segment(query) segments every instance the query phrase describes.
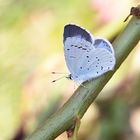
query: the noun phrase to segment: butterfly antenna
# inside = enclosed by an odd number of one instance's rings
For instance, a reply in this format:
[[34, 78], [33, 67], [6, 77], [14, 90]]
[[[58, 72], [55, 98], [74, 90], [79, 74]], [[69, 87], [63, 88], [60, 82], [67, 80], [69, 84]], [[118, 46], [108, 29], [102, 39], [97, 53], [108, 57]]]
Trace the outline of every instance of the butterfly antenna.
[[56, 72], [52, 72], [52, 74], [67, 74], [69, 73], [64, 73]]
[[67, 76], [62, 76], [64, 77], [61, 77], [52, 81], [52, 83], [53, 83], [61, 79], [66, 77]]

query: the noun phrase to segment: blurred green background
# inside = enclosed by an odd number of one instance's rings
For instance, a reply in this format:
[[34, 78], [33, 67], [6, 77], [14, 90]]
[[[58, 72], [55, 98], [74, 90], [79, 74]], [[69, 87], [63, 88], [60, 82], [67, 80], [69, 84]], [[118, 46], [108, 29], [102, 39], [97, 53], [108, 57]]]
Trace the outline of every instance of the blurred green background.
[[[65, 63], [63, 52], [63, 29], [65, 24], [72, 23], [78, 24], [91, 31], [93, 35], [105, 37], [112, 41], [126, 25], [128, 21], [125, 24], [123, 21], [129, 13], [131, 7], [136, 6], [139, 2], [139, 0], [105, 0], [107, 1], [99, 0], [29, 0], [0, 0], [0, 140], [22, 140], [33, 131], [34, 131], [37, 126], [41, 125], [44, 119], [56, 111], [72, 94], [76, 88], [74, 82], [66, 79], [61, 80], [55, 83], [51, 83], [51, 81], [62, 75], [52, 75], [51, 71], [60, 72], [68, 72]], [[89, 109], [82, 120], [82, 122], [79, 134], [79, 140], [140, 140], [140, 62], [140, 44], [138, 44], [134, 50], [104, 89], [96, 100], [96, 101]], [[57, 140], [63, 140], [67, 139], [65, 133], [57, 138]]]

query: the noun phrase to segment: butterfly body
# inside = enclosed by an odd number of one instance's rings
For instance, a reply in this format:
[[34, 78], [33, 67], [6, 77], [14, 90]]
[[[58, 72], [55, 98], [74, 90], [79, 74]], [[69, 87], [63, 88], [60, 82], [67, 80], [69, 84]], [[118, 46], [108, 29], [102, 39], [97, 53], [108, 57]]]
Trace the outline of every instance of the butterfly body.
[[71, 74], [70, 73], [69, 78], [77, 82], [77, 83], [81, 83], [87, 80], [92, 80], [90, 79], [96, 78], [100, 76], [108, 71], [113, 70], [115, 63], [115, 57], [113, 48], [111, 44], [106, 39], [100, 38], [96, 38], [86, 30], [76, 25], [72, 24], [69, 24], [65, 26], [64, 31], [64, 41], [63, 39], [64, 46], [64, 53], [66, 61], [67, 66]]

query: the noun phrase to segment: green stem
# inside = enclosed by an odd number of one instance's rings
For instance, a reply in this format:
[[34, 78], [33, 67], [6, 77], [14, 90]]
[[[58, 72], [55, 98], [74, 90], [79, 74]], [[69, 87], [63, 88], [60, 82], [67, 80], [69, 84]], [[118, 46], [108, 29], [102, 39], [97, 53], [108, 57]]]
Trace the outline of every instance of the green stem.
[[114, 71], [109, 72], [106, 74], [94, 80], [90, 81], [84, 83], [85, 88], [81, 85], [70, 98], [63, 106], [63, 107], [44, 122], [44, 125], [34, 131], [27, 139], [28, 140], [53, 140], [62, 133], [72, 126], [74, 122], [77, 115], [78, 114], [81, 119], [84, 114], [90, 105], [95, 99], [100, 92], [119, 67], [139, 41], [140, 39], [140, 20], [135, 17], [133, 17], [128, 24], [122, 33], [117, 37], [113, 43], [114, 49], [115, 49], [116, 61], [116, 66]]

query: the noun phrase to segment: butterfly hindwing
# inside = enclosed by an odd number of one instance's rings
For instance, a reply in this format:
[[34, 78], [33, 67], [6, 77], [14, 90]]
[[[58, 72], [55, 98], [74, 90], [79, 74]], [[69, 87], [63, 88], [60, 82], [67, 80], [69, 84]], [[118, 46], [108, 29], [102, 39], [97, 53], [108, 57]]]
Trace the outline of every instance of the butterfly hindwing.
[[114, 55], [114, 50], [110, 42], [107, 40], [103, 38], [95, 38], [94, 44], [93, 44], [95, 48], [103, 48], [107, 50]]
[[92, 79], [93, 78], [94, 78], [98, 77], [102, 75], [108, 71], [113, 70], [114, 68], [115, 63], [115, 59], [110, 52], [105, 49], [97, 48], [99, 49], [93, 50], [88, 54], [88, 58], [87, 55], [83, 55], [84, 59], [85, 58], [82, 64], [80, 66], [79, 64], [79, 69], [78, 76], [77, 80], [81, 82]]

